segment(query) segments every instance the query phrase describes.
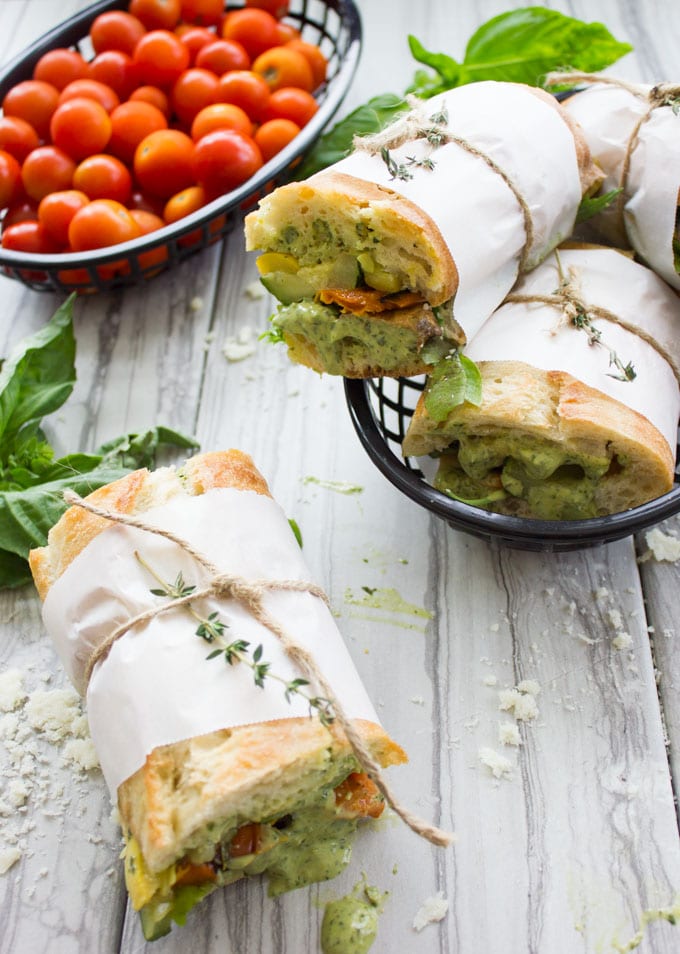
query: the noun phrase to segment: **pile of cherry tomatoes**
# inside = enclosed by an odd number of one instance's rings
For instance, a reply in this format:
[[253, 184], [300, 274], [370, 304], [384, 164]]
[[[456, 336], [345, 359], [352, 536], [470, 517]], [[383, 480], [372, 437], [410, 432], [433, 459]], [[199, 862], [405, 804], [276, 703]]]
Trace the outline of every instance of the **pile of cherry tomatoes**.
[[[319, 107], [312, 93], [325, 81], [327, 62], [320, 48], [302, 40], [297, 30], [280, 19], [288, 12], [288, 0], [245, 0], [244, 8], [225, 12], [224, 0], [130, 0], [127, 10], [114, 10], [98, 15], [88, 31], [94, 55], [88, 61], [74, 48], [51, 49], [38, 60], [31, 78], [13, 86], [4, 97], [0, 119], [0, 201], [3, 248], [32, 253], [82, 252], [132, 240], [175, 222], [245, 182], [297, 135]], [[141, 267], [162, 261], [162, 247]]]

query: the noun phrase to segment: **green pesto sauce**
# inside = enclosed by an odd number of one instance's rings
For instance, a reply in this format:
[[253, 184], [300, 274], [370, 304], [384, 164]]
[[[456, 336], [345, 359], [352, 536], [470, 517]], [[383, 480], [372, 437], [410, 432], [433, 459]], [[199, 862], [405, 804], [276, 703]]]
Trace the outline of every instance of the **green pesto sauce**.
[[376, 937], [378, 925], [378, 911], [372, 904], [353, 896], [349, 896], [327, 903], [321, 929], [321, 947], [324, 954], [367, 954]]
[[326, 371], [331, 374], [341, 374], [353, 365], [369, 365], [389, 371], [393, 370], [411, 360], [413, 355], [418, 353], [419, 345], [417, 334], [411, 330], [384, 320], [378, 320], [347, 314], [340, 314], [336, 307], [311, 300], [303, 300], [280, 307], [274, 321], [275, 326], [285, 335], [291, 334], [299, 336], [310, 342], [317, 349]]
[[539, 519], [581, 519], [599, 515], [595, 496], [599, 481], [610, 469], [612, 462], [609, 457], [572, 453], [546, 441], [514, 438], [506, 434], [489, 436], [463, 436], [455, 448], [442, 455], [434, 483], [437, 488], [465, 499], [483, 498], [502, 488], [506, 496], [499, 501], [492, 500], [486, 505], [488, 509], [513, 512], [512, 499], [525, 501], [532, 516]]
[[432, 619], [432, 613], [424, 608], [406, 601], [395, 588], [377, 588], [363, 587], [364, 595], [360, 597], [353, 594], [352, 590], [348, 588], [345, 593], [345, 602], [352, 605], [368, 607], [376, 609], [382, 609], [390, 612], [407, 614], [427, 619]]

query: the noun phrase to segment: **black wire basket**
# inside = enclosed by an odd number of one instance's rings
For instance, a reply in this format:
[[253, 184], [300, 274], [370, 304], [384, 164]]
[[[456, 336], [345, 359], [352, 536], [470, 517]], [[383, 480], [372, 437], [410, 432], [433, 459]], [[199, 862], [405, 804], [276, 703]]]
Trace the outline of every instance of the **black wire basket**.
[[[292, 0], [290, 10], [284, 20], [299, 30], [305, 40], [320, 47], [328, 61], [326, 82], [314, 93], [320, 108], [292, 142], [268, 162], [244, 184], [175, 223], [132, 241], [88, 252], [40, 255], [12, 251], [0, 247], [0, 268], [4, 274], [36, 290], [93, 292], [146, 281], [222, 238], [260, 198], [289, 179], [291, 169], [310, 148], [337, 111], [348, 90], [358, 65], [362, 40], [361, 19], [353, 0]], [[91, 23], [102, 12], [126, 8], [129, 0], [99, 0], [43, 36], [0, 71], [0, 101], [13, 85], [30, 78], [36, 63], [45, 52], [56, 47], [73, 47], [89, 60], [93, 54], [88, 34]], [[242, 5], [237, 3], [226, 6], [229, 11]]]
[[567, 551], [594, 547], [634, 534], [680, 512], [680, 485], [677, 476], [672, 490], [665, 495], [633, 509], [607, 516], [576, 520], [554, 521], [514, 517], [486, 511], [452, 499], [428, 484], [416, 460], [402, 457], [401, 446], [417, 401], [425, 386], [425, 376], [416, 378], [352, 380], [345, 379], [345, 395], [352, 422], [359, 438], [372, 461], [393, 485], [413, 500], [457, 529], [502, 546], [533, 551]]

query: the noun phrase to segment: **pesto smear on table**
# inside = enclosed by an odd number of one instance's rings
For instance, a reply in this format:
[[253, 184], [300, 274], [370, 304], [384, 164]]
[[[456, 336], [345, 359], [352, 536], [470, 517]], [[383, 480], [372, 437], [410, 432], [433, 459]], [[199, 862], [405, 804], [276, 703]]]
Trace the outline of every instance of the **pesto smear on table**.
[[378, 918], [382, 904], [387, 895], [361, 881], [353, 890], [351, 894], [331, 902], [326, 905], [321, 931], [321, 945], [323, 954], [367, 954], [377, 936]]

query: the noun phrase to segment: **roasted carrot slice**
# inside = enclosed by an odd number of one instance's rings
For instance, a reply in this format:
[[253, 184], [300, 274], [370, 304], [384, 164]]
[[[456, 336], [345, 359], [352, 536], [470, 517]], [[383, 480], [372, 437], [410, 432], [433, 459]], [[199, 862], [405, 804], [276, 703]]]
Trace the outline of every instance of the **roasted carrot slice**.
[[178, 865], [175, 885], [199, 885], [208, 882], [214, 882], [216, 879], [216, 873], [214, 868], [210, 863], [194, 864], [185, 861]]
[[335, 790], [335, 796], [336, 808], [341, 815], [353, 817], [368, 817], [377, 818], [382, 814], [384, 807], [383, 798], [374, 782], [364, 773], [351, 773]]
[[318, 298], [324, 304], [338, 304], [343, 311], [359, 315], [375, 314], [416, 305], [424, 301], [421, 295], [413, 292], [406, 291], [388, 295], [383, 292], [374, 289], [366, 288], [342, 289], [329, 288], [319, 291]]

